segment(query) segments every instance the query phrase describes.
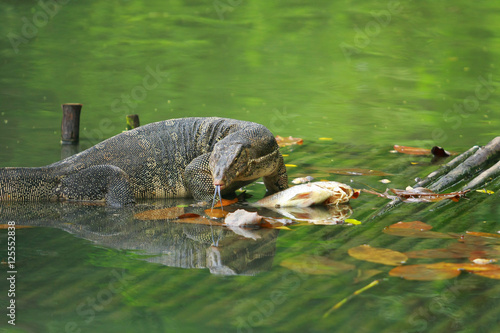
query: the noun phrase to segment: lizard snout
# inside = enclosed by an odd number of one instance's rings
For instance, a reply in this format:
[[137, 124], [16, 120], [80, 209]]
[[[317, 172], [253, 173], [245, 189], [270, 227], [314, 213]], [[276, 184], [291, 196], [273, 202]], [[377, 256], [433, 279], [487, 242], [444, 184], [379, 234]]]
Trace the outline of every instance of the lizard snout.
[[221, 190], [222, 189], [224, 188], [226, 183], [224, 179], [214, 179], [213, 184], [215, 186], [220, 186]]

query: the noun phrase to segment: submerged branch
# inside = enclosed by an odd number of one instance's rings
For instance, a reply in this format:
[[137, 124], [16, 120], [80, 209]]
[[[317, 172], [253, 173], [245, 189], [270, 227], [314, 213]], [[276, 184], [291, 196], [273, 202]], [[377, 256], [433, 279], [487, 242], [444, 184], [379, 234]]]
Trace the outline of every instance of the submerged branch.
[[442, 166], [437, 170], [432, 172], [423, 179], [416, 183], [412, 188], [421, 187], [425, 187], [446, 173], [455, 168], [462, 163], [468, 158], [481, 148], [478, 146], [474, 146], [470, 148], [470, 149], [456, 157], [454, 159]]
[[[457, 184], [465, 179], [469, 175], [474, 173], [478, 170], [483, 169], [494, 158], [498, 158], [500, 154], [500, 136], [495, 138], [483, 147], [474, 146], [437, 170], [431, 173], [426, 177], [414, 185], [414, 188], [421, 187], [426, 187], [437, 193], [445, 189]], [[483, 185], [488, 181], [500, 175], [500, 161], [488, 169], [484, 171], [468, 183], [462, 190], [467, 190], [479, 187]], [[388, 203], [374, 214], [371, 219], [374, 219], [383, 215], [398, 205], [402, 203], [402, 199], [398, 198]]]
[[454, 185], [461, 181], [467, 175], [484, 166], [485, 163], [491, 158], [497, 156], [500, 152], [500, 137], [496, 137], [492, 141], [482, 148], [481, 148], [454, 169], [441, 178], [435, 183], [430, 186], [429, 188], [437, 192]]

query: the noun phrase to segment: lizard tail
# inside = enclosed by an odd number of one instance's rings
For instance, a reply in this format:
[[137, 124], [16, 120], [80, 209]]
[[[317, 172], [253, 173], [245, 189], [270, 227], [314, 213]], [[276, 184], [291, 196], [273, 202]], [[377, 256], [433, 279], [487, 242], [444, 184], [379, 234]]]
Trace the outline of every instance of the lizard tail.
[[35, 168], [21, 167], [9, 167], [5, 168], [0, 168], [0, 201], [36, 201], [55, 200], [54, 191], [60, 182], [60, 178], [48, 167], [39, 167]]

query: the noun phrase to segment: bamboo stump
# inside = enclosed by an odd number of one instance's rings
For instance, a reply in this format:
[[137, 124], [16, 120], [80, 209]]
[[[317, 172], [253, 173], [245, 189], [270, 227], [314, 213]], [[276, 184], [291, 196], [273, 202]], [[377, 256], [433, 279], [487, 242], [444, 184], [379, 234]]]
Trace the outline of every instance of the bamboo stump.
[[79, 140], [79, 135], [80, 115], [82, 104], [76, 103], [67, 103], [62, 105], [63, 117], [61, 127], [61, 144], [78, 144]]

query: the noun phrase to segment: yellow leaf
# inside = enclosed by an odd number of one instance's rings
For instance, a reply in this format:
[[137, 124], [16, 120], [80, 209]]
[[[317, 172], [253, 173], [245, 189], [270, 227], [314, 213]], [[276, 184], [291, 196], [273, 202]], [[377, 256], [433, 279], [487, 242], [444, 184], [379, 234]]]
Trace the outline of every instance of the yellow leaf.
[[285, 164], [286, 167], [297, 167], [297, 165], [291, 164]]
[[276, 229], [289, 230], [293, 230], [291, 228], [284, 226], [278, 226], [273, 228]]
[[334, 139], [332, 138], [324, 137], [320, 137], [319, 140], [328, 141], [330, 141]]
[[355, 225], [360, 225], [361, 223], [361, 221], [354, 219], [345, 219], [345, 222]]
[[483, 189], [479, 190], [476, 190], [476, 192], [485, 193], [490, 195], [495, 193], [494, 191]]
[[135, 219], [144, 220], [153, 220], [172, 219], [176, 218], [180, 215], [184, 214], [184, 208], [182, 207], [169, 207], [169, 208], [149, 210], [135, 214], [134, 217]]
[[408, 258], [406, 255], [400, 252], [388, 249], [382, 248], [378, 248], [372, 247], [368, 245], [362, 245], [349, 249], [348, 252], [350, 256], [360, 260], [363, 260], [388, 265], [397, 266], [405, 263]]

